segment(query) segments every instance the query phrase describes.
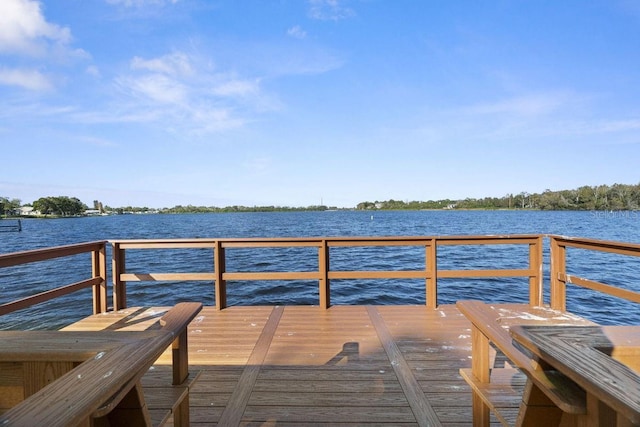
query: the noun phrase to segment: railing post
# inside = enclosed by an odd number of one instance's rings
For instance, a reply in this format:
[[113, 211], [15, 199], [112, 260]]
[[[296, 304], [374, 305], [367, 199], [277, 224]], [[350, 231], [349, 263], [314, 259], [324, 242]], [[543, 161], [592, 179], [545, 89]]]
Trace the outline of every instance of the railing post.
[[214, 257], [215, 290], [216, 307], [219, 311], [227, 307], [226, 282], [223, 277], [226, 269], [226, 261], [225, 251], [220, 240], [215, 240]]
[[93, 295], [93, 314], [103, 313], [107, 311], [107, 280], [106, 242], [101, 242], [99, 251], [92, 251], [91, 255], [92, 257], [92, 277], [100, 277], [101, 281], [98, 285], [94, 285], [92, 289]]
[[330, 289], [330, 281], [328, 275], [330, 268], [330, 260], [329, 249], [326, 239], [322, 239], [321, 244], [318, 249], [318, 262], [320, 279], [319, 280], [319, 304], [321, 308], [327, 309], [331, 306]]
[[529, 269], [534, 271], [533, 275], [530, 276], [529, 281], [529, 304], [533, 307], [543, 305], [543, 276], [542, 272], [543, 268], [543, 237], [539, 235], [535, 242], [529, 245]]
[[117, 243], [112, 243], [112, 273], [113, 295], [113, 307], [114, 311], [126, 308], [126, 282], [121, 280], [121, 275], [126, 271], [125, 258], [125, 250], [120, 248], [120, 244], [116, 242]]
[[433, 309], [437, 308], [438, 303], [437, 298], [437, 242], [435, 238], [432, 238], [425, 248], [425, 270], [427, 277], [425, 281], [426, 291], [426, 303], [427, 307]]
[[562, 311], [566, 311], [566, 284], [560, 277], [566, 275], [566, 246], [560, 244], [555, 236], [550, 236], [551, 267], [550, 268], [550, 298], [551, 308]]

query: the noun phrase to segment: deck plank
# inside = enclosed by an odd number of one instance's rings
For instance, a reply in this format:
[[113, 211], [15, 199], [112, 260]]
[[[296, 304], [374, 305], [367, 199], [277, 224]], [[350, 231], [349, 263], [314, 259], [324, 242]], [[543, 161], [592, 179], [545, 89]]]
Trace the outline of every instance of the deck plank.
[[238, 425], [241, 419], [242, 419], [262, 365], [264, 361], [270, 345], [283, 313], [284, 307], [274, 307], [272, 312], [259, 338], [243, 372], [238, 380], [238, 384], [231, 396], [226, 407], [221, 416], [219, 422], [222, 425]]
[[[471, 426], [471, 390], [458, 373], [459, 369], [470, 367], [470, 324], [454, 306], [442, 306], [435, 310], [420, 306], [333, 306], [326, 310], [316, 306], [256, 307], [233, 306], [222, 310], [206, 306], [188, 328], [190, 367], [203, 371], [190, 393], [190, 423], [197, 427], [222, 425], [337, 426], [343, 425], [392, 426], [428, 425]], [[67, 328], [75, 330], [124, 330], [152, 328], [168, 307], [133, 308], [119, 312], [91, 316]], [[158, 360], [158, 367], [172, 363], [169, 351]]]

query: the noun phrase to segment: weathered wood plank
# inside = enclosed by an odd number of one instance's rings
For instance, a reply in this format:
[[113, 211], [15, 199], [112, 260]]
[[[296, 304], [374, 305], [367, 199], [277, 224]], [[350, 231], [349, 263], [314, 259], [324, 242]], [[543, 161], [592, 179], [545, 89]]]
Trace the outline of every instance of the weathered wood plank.
[[284, 310], [284, 307], [274, 307], [271, 315], [265, 326], [247, 363], [247, 365], [238, 382], [238, 386], [230, 398], [228, 404], [222, 414], [219, 421], [223, 425], [237, 425], [242, 418], [244, 412], [258, 375], [261, 366], [266, 356], [270, 344]]
[[409, 404], [403, 392], [361, 393], [345, 393], [329, 392], [325, 393], [313, 392], [301, 392], [297, 393], [285, 392], [275, 392], [271, 391], [259, 392], [254, 391], [251, 396], [249, 403], [250, 406], [282, 406], [284, 402], [288, 406], [342, 407], [393, 407], [398, 406], [405, 407]]
[[406, 395], [412, 410], [419, 425], [424, 426], [437, 426], [441, 425], [438, 417], [426, 398], [414, 376], [412, 375], [411, 370], [394, 341], [392, 336], [387, 328], [381, 315], [374, 307], [367, 307], [371, 319], [401, 385]]
[[[304, 407], [283, 406], [281, 407], [269, 406], [253, 406], [247, 408], [243, 421], [260, 421], [267, 422], [270, 420], [281, 420], [287, 422], [304, 422], [310, 420], [317, 422], [333, 423], [340, 422], [365, 423], [374, 422], [400, 423], [415, 422], [414, 414], [409, 406], [401, 407]], [[221, 421], [220, 425], [225, 425]]]
[[296, 393], [309, 392], [328, 393], [332, 392], [339, 393], [371, 393], [394, 392], [402, 392], [403, 390], [398, 381], [370, 381], [349, 380], [345, 381], [325, 381], [303, 382], [257, 382], [254, 388], [254, 392], [283, 392]]

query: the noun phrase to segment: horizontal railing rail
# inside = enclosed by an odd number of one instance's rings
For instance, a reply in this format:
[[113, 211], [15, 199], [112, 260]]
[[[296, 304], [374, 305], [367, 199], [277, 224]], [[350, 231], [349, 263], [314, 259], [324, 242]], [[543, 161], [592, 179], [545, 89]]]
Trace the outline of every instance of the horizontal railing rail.
[[[502, 236], [397, 237], [342, 237], [320, 238], [289, 238], [203, 239], [135, 240], [112, 240], [114, 309], [126, 308], [126, 283], [134, 281], [172, 281], [176, 280], [215, 281], [216, 306], [220, 309], [227, 307], [226, 285], [228, 281], [301, 280], [317, 280], [319, 284], [319, 306], [326, 308], [331, 305], [330, 284], [332, 280], [359, 279], [425, 279], [426, 305], [433, 308], [437, 306], [437, 279], [445, 278], [529, 277], [529, 300], [531, 305], [541, 305], [543, 301], [542, 282], [542, 235], [506, 235]], [[353, 271], [331, 269], [331, 248], [360, 247], [391, 247], [412, 246], [424, 248], [424, 264], [420, 269], [406, 270], [361, 270]], [[528, 257], [524, 261], [528, 268], [516, 269], [462, 269], [448, 270], [437, 267], [437, 250], [439, 246], [455, 246], [502, 245], [528, 245]], [[316, 269], [304, 271], [227, 271], [227, 249], [241, 249], [305, 248], [317, 249]], [[132, 250], [169, 249], [198, 249], [207, 248], [213, 250], [213, 270], [206, 272], [174, 272], [170, 273], [148, 272], [129, 272], [126, 268], [126, 252]]]
[[566, 285], [571, 284], [636, 303], [640, 303], [640, 292], [637, 292], [575, 275], [567, 274], [567, 249], [571, 248], [634, 257], [640, 257], [640, 244], [634, 244], [583, 238], [578, 238], [554, 235], [550, 235], [551, 255], [551, 302], [551, 308], [566, 311], [567, 297]]
[[87, 279], [74, 283], [56, 287], [49, 290], [0, 305], [0, 316], [20, 310], [90, 287], [93, 289], [93, 313], [107, 312], [107, 290], [106, 241], [91, 242], [5, 254], [0, 254], [0, 268], [34, 263], [59, 258], [63, 258], [85, 253], [90, 254], [91, 268], [91, 276]]
[[[338, 280], [369, 279], [413, 279], [424, 280], [427, 306], [434, 308], [438, 305], [438, 280], [456, 278], [495, 278], [520, 277], [529, 279], [529, 303], [534, 306], [543, 304], [543, 240], [548, 237], [550, 244], [550, 306], [555, 309], [566, 311], [567, 283], [640, 304], [640, 292], [569, 273], [567, 269], [567, 249], [580, 249], [597, 253], [609, 253], [640, 258], [640, 245], [636, 244], [552, 235], [507, 235], [499, 236], [333, 237], [290, 238], [202, 239], [169, 239], [100, 241], [20, 252], [0, 255], [0, 268], [15, 266], [88, 253], [91, 258], [91, 275], [87, 279], [61, 286], [0, 305], [0, 316], [90, 287], [93, 289], [93, 312], [98, 313], [108, 311], [106, 244], [112, 244], [112, 282], [113, 310], [127, 307], [126, 291], [127, 283], [141, 281], [205, 281], [214, 282], [216, 305], [220, 310], [227, 306], [227, 281], [318, 281], [320, 306], [326, 308], [331, 305], [331, 282]], [[493, 268], [489, 269], [469, 268], [444, 268], [438, 264], [438, 255], [445, 247], [468, 246], [474, 247], [487, 245], [519, 245], [528, 247], [528, 255], [516, 260], [522, 264], [522, 268]], [[170, 272], [128, 271], [127, 266], [127, 252], [138, 250], [155, 250], [160, 249], [208, 249], [214, 259], [210, 268], [197, 272]], [[276, 248], [309, 248], [316, 253], [307, 264], [311, 266], [302, 271], [269, 271], [231, 270], [227, 268], [228, 252], [240, 249], [272, 250]], [[412, 263], [412, 269], [347, 269], [336, 269], [331, 260], [338, 257], [331, 250], [337, 248], [390, 248], [398, 246], [419, 248], [420, 260]]]

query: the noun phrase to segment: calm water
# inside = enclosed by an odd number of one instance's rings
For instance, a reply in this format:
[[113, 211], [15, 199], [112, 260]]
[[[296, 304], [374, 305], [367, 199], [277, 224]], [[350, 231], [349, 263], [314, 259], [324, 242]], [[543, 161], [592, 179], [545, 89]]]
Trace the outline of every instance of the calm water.
[[[251, 213], [181, 215], [132, 215], [51, 220], [24, 220], [22, 233], [0, 233], [0, 253], [10, 252], [96, 240], [142, 238], [365, 236], [396, 236], [549, 233], [639, 243], [640, 239], [640, 212], [436, 211], [385, 212], [336, 211], [331, 212]], [[56, 286], [87, 278], [89, 270], [88, 254], [68, 260], [55, 260], [0, 270], [0, 304]], [[332, 280], [332, 303], [337, 304], [425, 304], [424, 283], [420, 280]], [[228, 301], [230, 305], [282, 304], [318, 304], [317, 281], [267, 282], [232, 282], [228, 284]], [[394, 248], [334, 248], [331, 253], [332, 269], [345, 270], [368, 269], [375, 270], [414, 269], [424, 267], [424, 249], [407, 247]], [[527, 279], [444, 279], [439, 282], [439, 303], [452, 303], [459, 299], [472, 298], [493, 302], [527, 301]], [[0, 319], [0, 328], [56, 328], [90, 313], [90, 291], [84, 291]], [[263, 251], [255, 250], [228, 250], [227, 267], [229, 271], [301, 271], [318, 269], [315, 249], [304, 248]], [[588, 255], [578, 250], [569, 253], [570, 273], [639, 291], [640, 282], [637, 278], [640, 265], [638, 260], [612, 255]], [[139, 282], [128, 284], [128, 305], [168, 305], [187, 299], [214, 305], [213, 284], [203, 282]], [[441, 248], [438, 257], [438, 268], [525, 268], [526, 248], [490, 246], [482, 248], [472, 247]], [[568, 309], [605, 324], [640, 324], [640, 309], [638, 305], [569, 287]], [[167, 251], [131, 252], [127, 259], [129, 271], [149, 272], [178, 271], [210, 271], [213, 260], [211, 250]], [[546, 296], [549, 281], [545, 278]]]

